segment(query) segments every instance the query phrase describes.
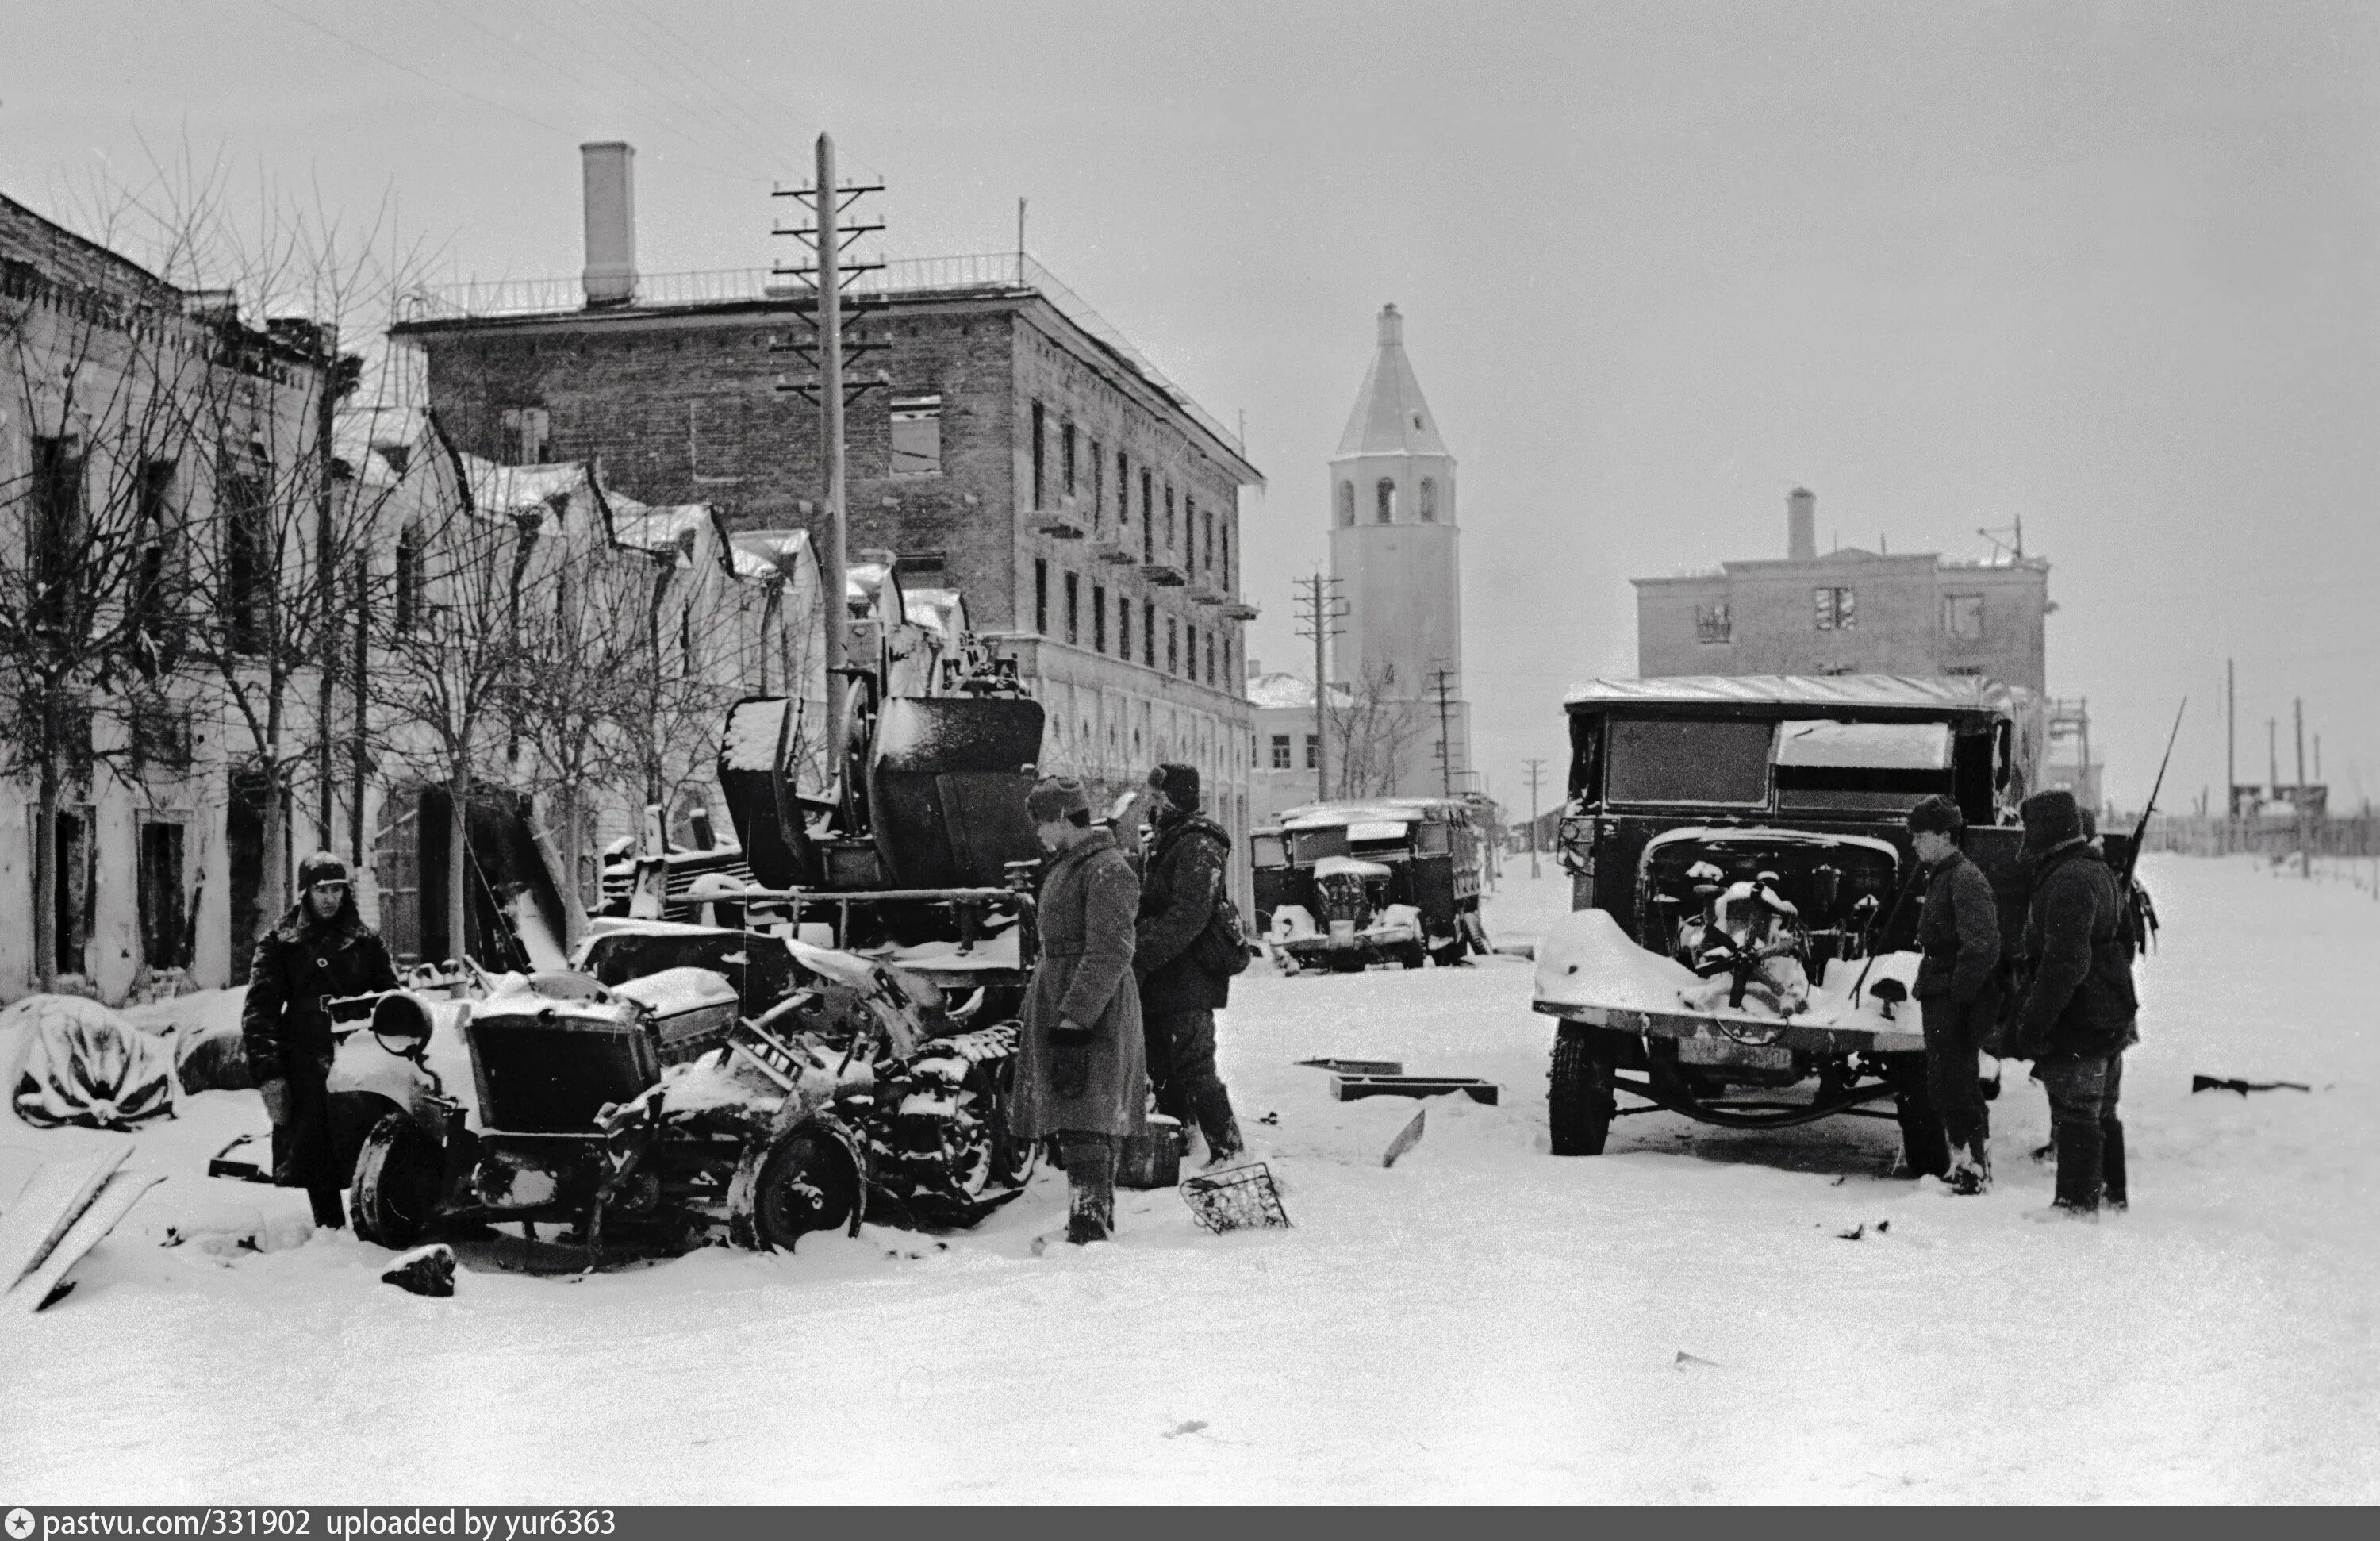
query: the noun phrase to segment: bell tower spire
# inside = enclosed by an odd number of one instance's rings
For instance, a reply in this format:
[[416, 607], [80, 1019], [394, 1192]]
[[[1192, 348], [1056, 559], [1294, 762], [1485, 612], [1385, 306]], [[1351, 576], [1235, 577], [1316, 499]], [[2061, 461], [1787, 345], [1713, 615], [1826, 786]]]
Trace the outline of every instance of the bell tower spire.
[[[1403, 347], [1404, 316], [1390, 303], [1377, 318], [1376, 350], [1330, 464], [1331, 568], [1351, 608], [1334, 671], [1339, 684], [1388, 710], [1373, 716], [1410, 721], [1402, 751], [1363, 783], [1344, 789], [1357, 795], [1434, 795], [1470, 790], [1468, 712], [1463, 698], [1456, 461], [1442, 438]], [[1349, 769], [1364, 781], [1358, 757], [1351, 757]]]

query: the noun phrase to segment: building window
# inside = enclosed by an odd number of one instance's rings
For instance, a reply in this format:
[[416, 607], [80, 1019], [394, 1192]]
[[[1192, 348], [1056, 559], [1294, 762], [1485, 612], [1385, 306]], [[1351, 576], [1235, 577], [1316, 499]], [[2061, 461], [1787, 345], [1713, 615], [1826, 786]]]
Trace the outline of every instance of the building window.
[[549, 411], [541, 407], [515, 407], [501, 410], [500, 420], [504, 439], [503, 451], [512, 465], [541, 464], [546, 461], [550, 425]]
[[1034, 510], [1040, 510], [1044, 504], [1045, 471], [1045, 407], [1036, 401], [1030, 407], [1030, 455], [1031, 505]]
[[1047, 635], [1049, 631], [1049, 573], [1046, 560], [1038, 558], [1035, 562], [1035, 629], [1038, 634]]
[[1130, 487], [1128, 455], [1120, 448], [1115, 455], [1115, 481], [1120, 540], [1128, 540], [1130, 520], [1129, 502]]
[[1153, 601], [1143, 603], [1143, 630], [1144, 665], [1150, 668], [1156, 667], [1156, 609]]
[[1062, 466], [1062, 481], [1063, 492], [1070, 497], [1076, 491], [1076, 431], [1074, 424], [1070, 421], [1063, 424], [1061, 431]]
[[1079, 645], [1079, 576], [1072, 572], [1062, 574], [1065, 606], [1065, 639], [1069, 645]]
[[1698, 643], [1706, 645], [1731, 643], [1731, 608], [1730, 603], [1723, 601], [1710, 604], [1696, 605], [1696, 632]]
[[409, 636], [417, 622], [420, 609], [422, 580], [422, 538], [419, 524], [408, 522], [400, 531], [396, 543], [394, 589], [393, 624], [397, 636]]
[[1191, 576], [1195, 576], [1198, 569], [1197, 563], [1196, 534], [1198, 528], [1198, 516], [1194, 500], [1186, 491], [1184, 495], [1184, 564]]
[[1180, 663], [1178, 625], [1175, 618], [1168, 616], [1165, 625], [1166, 646], [1165, 649], [1165, 668], [1170, 674], [1180, 674]]
[[1395, 485], [1392, 479], [1381, 477], [1376, 484], [1376, 522], [1381, 524], [1392, 523], [1395, 497]]
[[1213, 513], [1209, 510], [1205, 512], [1201, 523], [1201, 548], [1202, 561], [1211, 578], [1214, 575], [1215, 564], [1216, 532]]
[[1091, 503], [1093, 529], [1098, 530], [1103, 520], [1104, 505], [1104, 463], [1099, 441], [1088, 441], [1087, 452], [1091, 480]]
[[226, 468], [218, 481], [218, 508], [224, 521], [225, 578], [223, 609], [229, 644], [236, 653], [258, 653], [262, 645], [266, 606], [273, 576], [267, 570], [270, 543], [269, 491], [263, 475]]
[[1856, 628], [1855, 588], [1848, 587], [1820, 587], [1814, 589], [1815, 628], [1820, 631], [1846, 631]]
[[1984, 596], [1980, 594], [1958, 594], [1943, 596], [1943, 628], [1946, 636], [1956, 642], [1981, 642], [1984, 634], [1983, 613]]
[[1352, 481], [1342, 481], [1339, 487], [1338, 506], [1338, 524], [1342, 527], [1351, 527], [1355, 521], [1355, 496]]
[[1982, 677], [1985, 673], [1985, 667], [1978, 665], [1961, 665], [1948, 667], [1943, 671], [1946, 675], [1959, 677]]
[[1425, 478], [1420, 480], [1418, 490], [1418, 517], [1423, 522], [1435, 522], [1437, 517], [1437, 488], [1434, 479]]
[[1184, 625], [1184, 676], [1195, 683], [1198, 678], [1198, 635], [1196, 625]]
[[1169, 483], [1164, 488], [1164, 538], [1163, 548], [1170, 558], [1178, 549], [1176, 536], [1175, 505], [1175, 494], [1173, 486]]
[[1218, 685], [1218, 644], [1216, 635], [1210, 630], [1206, 640], [1206, 682], [1210, 687]]
[[1117, 618], [1118, 638], [1118, 656], [1128, 661], [1132, 659], [1132, 627], [1133, 614], [1132, 602], [1127, 596], [1119, 595]]
[[678, 640], [680, 652], [681, 674], [690, 680], [698, 673], [691, 605], [682, 608]]
[[179, 540], [171, 503], [176, 463], [167, 458], [143, 464], [138, 488], [140, 561], [132, 611], [141, 647], [143, 667], [152, 671], [164, 666], [171, 642], [172, 621], [178, 610], [175, 576], [168, 565]]
[[[1091, 590], [1092, 632], [1094, 651], [1104, 654], [1107, 650], [1107, 595], [1103, 586], [1094, 585]], [[1097, 457], [1093, 456], [1093, 464], [1097, 465]]]
[[891, 400], [892, 475], [896, 478], [940, 476], [942, 472], [941, 427], [943, 398], [937, 393], [895, 394]]
[[1140, 474], [1140, 485], [1142, 512], [1143, 560], [1145, 564], [1155, 564], [1154, 479], [1151, 471], [1145, 467]]
[[1292, 735], [1284, 734], [1271, 734], [1271, 748], [1270, 768], [1277, 770], [1286, 770], [1292, 769]]
[[1304, 769], [1310, 770], [1319, 769], [1319, 758], [1318, 738], [1317, 734], [1308, 733], [1305, 736], [1305, 762]]
[[1232, 588], [1231, 563], [1228, 521], [1220, 530], [1218, 546], [1220, 560], [1220, 565], [1217, 571], [1220, 580], [1220, 586], [1227, 594]]

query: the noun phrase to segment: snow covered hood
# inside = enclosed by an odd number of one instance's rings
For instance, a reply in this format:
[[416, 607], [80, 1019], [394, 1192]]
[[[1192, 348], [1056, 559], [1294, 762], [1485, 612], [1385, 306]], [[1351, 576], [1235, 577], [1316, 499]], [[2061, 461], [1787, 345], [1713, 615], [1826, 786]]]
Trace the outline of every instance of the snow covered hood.
[[1882, 674], [1849, 674], [1824, 676], [1679, 676], [1651, 679], [1596, 679], [1573, 685], [1564, 698], [1566, 707], [1646, 705], [1769, 705], [1955, 710], [2010, 710], [2022, 692], [1976, 676], [1920, 677]]
[[1648, 862], [1655, 853], [1669, 843], [1688, 843], [1699, 845], [1725, 846], [1730, 843], [1755, 843], [1766, 846], [1802, 845], [1816, 848], [1856, 846], [1878, 852], [1897, 871], [1902, 859], [1897, 849], [1883, 838], [1850, 833], [1820, 833], [1791, 829], [1759, 826], [1684, 826], [1663, 831], [1647, 841], [1642, 856]]
[[[1372, 804], [1316, 805], [1286, 811], [1280, 826], [1286, 831], [1314, 831], [1369, 824], [1393, 824], [1401, 827], [1421, 820], [1425, 814], [1420, 807], [1387, 803]], [[1383, 833], [1357, 838], [1393, 838], [1392, 834]]]
[[1390, 875], [1390, 868], [1382, 864], [1342, 855], [1332, 855], [1320, 858], [1313, 866], [1313, 875], [1318, 880], [1342, 875], [1350, 875], [1364, 879], [1385, 878]]

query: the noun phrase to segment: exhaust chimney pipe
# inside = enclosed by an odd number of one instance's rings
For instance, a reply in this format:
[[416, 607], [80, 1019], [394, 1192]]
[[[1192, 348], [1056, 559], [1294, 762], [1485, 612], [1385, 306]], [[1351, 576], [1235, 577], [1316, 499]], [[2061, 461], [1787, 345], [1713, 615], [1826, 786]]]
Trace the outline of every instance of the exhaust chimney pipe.
[[1816, 556], [1815, 531], [1815, 494], [1807, 488], [1796, 487], [1789, 494], [1789, 560], [1814, 561]]
[[636, 297], [635, 232], [633, 173], [634, 148], [624, 140], [581, 144], [586, 264], [582, 277], [587, 307], [593, 308], [630, 304]]

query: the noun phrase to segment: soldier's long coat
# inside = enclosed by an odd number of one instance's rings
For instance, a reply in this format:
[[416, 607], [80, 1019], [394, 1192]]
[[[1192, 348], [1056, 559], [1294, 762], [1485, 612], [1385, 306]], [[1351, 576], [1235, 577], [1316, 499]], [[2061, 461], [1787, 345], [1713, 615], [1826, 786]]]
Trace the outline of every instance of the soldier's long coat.
[[[1134, 931], [1139, 896], [1139, 882], [1108, 831], [1098, 831], [1055, 861], [1043, 882], [1038, 910], [1040, 953], [1026, 1006], [1014, 1110], [1014, 1133], [1029, 1140], [1066, 1130], [1122, 1136], [1146, 1134], [1147, 1074], [1139, 1001], [1133, 976]], [[1063, 1017], [1091, 1030], [1088, 1074], [1082, 1093], [1062, 1098], [1050, 1089], [1050, 1032]]]

